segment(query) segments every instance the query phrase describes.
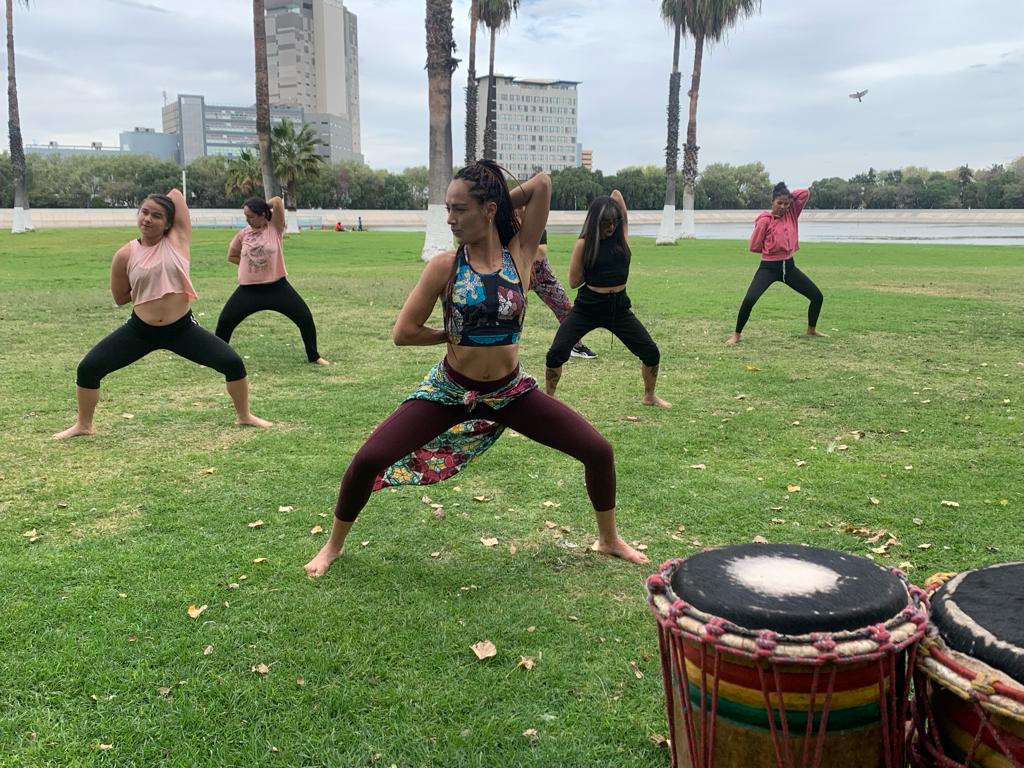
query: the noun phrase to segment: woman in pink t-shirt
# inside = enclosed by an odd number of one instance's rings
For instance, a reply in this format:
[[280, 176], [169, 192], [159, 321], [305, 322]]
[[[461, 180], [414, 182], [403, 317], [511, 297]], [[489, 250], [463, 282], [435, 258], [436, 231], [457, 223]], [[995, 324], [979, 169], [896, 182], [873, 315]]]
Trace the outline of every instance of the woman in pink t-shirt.
[[817, 322], [823, 302], [823, 295], [816, 285], [796, 265], [792, 254], [799, 249], [798, 232], [798, 218], [809, 196], [808, 189], [796, 189], [791, 193], [783, 181], [773, 188], [771, 211], [762, 212], [757, 218], [749, 243], [749, 251], [761, 254], [762, 260], [749, 286], [740, 308], [734, 332], [726, 341], [726, 345], [733, 345], [739, 342], [744, 327], [756, 302], [774, 282], [781, 281], [810, 300], [806, 334], [812, 336], [827, 336], [816, 329]]
[[245, 318], [258, 311], [271, 310], [285, 315], [299, 328], [308, 361], [320, 365], [330, 364], [318, 353], [316, 328], [309, 308], [288, 281], [283, 256], [282, 240], [285, 227], [285, 208], [280, 196], [267, 201], [253, 196], [244, 203], [243, 211], [248, 225], [235, 235], [228, 248], [228, 261], [238, 265], [238, 286], [222, 310], [215, 330], [216, 336], [229, 343], [233, 332]]
[[141, 203], [137, 216], [140, 237], [122, 246], [113, 257], [110, 281], [111, 294], [118, 305], [132, 303], [133, 309], [129, 319], [90, 350], [77, 368], [77, 419], [71, 427], [52, 436], [57, 439], [94, 434], [93, 420], [99, 397], [100, 382], [107, 374], [127, 366], [157, 349], [166, 349], [199, 364], [223, 373], [236, 413], [236, 424], [269, 428], [271, 423], [254, 416], [249, 409], [247, 376], [243, 360], [230, 346], [200, 326], [189, 308], [190, 301], [198, 298], [189, 278], [191, 223], [188, 208], [181, 193], [175, 188], [166, 195], [152, 194]]

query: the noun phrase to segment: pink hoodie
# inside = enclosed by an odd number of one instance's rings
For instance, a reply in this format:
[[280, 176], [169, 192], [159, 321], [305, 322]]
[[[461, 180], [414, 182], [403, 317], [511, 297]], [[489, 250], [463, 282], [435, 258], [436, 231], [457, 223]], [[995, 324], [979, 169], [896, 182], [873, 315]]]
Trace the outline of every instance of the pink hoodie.
[[749, 251], [763, 255], [762, 260], [779, 261], [791, 258], [792, 254], [799, 249], [798, 234], [798, 218], [809, 196], [808, 189], [796, 189], [791, 192], [791, 205], [781, 217], [775, 217], [768, 211], [763, 212], [757, 217], [749, 243]]

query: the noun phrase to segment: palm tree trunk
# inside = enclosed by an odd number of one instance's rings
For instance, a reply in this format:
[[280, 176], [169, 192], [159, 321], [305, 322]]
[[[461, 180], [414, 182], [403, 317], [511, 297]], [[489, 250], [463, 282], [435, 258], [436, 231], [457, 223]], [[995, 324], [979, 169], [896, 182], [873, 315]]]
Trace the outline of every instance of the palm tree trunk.
[[678, 67], [681, 35], [681, 26], [677, 22], [674, 26], [674, 41], [672, 71], [670, 76], [666, 154], [666, 192], [661, 222], [655, 244], [670, 245], [675, 243], [675, 216], [676, 178], [678, 162], [680, 104], [679, 98], [681, 85], [681, 74]]
[[483, 155], [487, 159], [496, 159], [496, 87], [494, 75], [494, 66], [496, 39], [496, 28], [491, 28], [490, 35], [489, 69], [487, 103], [485, 123]]
[[470, 39], [466, 96], [465, 153], [465, 164], [469, 165], [477, 159], [477, 120], [478, 98], [478, 84], [476, 78], [475, 62], [477, 29], [479, 20], [478, 15], [478, 0], [471, 0]]
[[697, 31], [694, 35], [695, 52], [689, 97], [689, 107], [687, 131], [687, 140], [684, 148], [683, 169], [682, 174], [684, 187], [683, 194], [683, 219], [681, 236], [685, 238], [696, 238], [694, 215], [695, 180], [697, 176], [698, 146], [696, 142], [696, 128], [697, 106], [701, 73], [704, 39], [704, 33]]
[[26, 183], [26, 166], [20, 122], [15, 67], [15, 56], [13, 26], [13, 0], [6, 0], [6, 15], [9, 121], [10, 156], [14, 183], [14, 202], [12, 224], [12, 233], [21, 233], [32, 230], [31, 219]]
[[274, 196], [275, 185], [274, 180], [270, 134], [271, 129], [266, 41], [266, 21], [264, 0], [253, 0], [253, 18], [255, 61], [256, 121], [264, 198], [269, 199]]
[[452, 235], [446, 223], [445, 194], [450, 181], [453, 161], [451, 109], [451, 78], [458, 61], [453, 56], [454, 42], [453, 37], [452, 0], [426, 0], [426, 33], [429, 123], [429, 150], [427, 231], [421, 257], [426, 261], [441, 252], [452, 248]]

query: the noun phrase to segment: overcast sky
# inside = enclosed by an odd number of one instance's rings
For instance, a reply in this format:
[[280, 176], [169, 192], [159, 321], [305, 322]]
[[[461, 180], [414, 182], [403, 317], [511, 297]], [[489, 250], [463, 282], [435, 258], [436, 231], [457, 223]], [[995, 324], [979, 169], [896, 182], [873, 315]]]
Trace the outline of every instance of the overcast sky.
[[[765, 0], [761, 14], [739, 22], [724, 42], [705, 50], [698, 116], [699, 164], [763, 161], [773, 178], [800, 185], [822, 177], [914, 165], [943, 170], [965, 164], [980, 168], [1024, 156], [1024, 2], [1017, 0], [869, 0], [861, 4], [813, 0]], [[21, 121], [25, 143], [118, 144], [118, 132], [137, 126], [161, 128], [162, 94], [198, 93], [212, 103], [253, 104], [251, 2], [244, 0], [35, 0], [28, 11], [16, 4], [15, 31]], [[658, 17], [659, 0], [522, 0], [519, 15], [497, 39], [496, 71], [516, 77], [579, 80], [579, 141], [593, 150], [595, 167], [610, 173], [627, 165], [664, 164], [665, 116], [673, 37]], [[427, 163], [427, 106], [423, 0], [346, 0], [346, 6], [358, 15], [362, 148], [370, 166], [397, 170]], [[464, 156], [464, 91], [468, 50], [468, 0], [454, 0], [455, 34], [461, 63], [453, 77], [453, 133], [456, 164]], [[683, 121], [694, 47], [687, 40], [682, 53]], [[477, 71], [487, 73], [487, 35], [478, 35]], [[871, 91], [860, 104], [846, 95], [861, 88]]]

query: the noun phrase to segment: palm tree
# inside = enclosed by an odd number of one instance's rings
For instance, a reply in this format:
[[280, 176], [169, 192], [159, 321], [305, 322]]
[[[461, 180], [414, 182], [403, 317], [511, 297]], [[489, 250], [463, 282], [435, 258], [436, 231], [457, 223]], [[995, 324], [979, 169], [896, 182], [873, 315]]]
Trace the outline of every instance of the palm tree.
[[476, 36], [479, 19], [479, 0], [471, 0], [470, 13], [470, 34], [469, 57], [466, 94], [465, 153], [465, 164], [469, 165], [476, 160], [477, 134], [478, 86], [476, 76], [475, 64], [476, 46]]
[[686, 21], [683, 0], [661, 0], [661, 15], [666, 24], [674, 29], [674, 39], [672, 68], [669, 85], [668, 116], [665, 171], [666, 175], [666, 192], [661, 223], [655, 244], [674, 244], [676, 240], [675, 228], [676, 177], [678, 168], [679, 128], [681, 74], [678, 67], [681, 35]]
[[229, 163], [225, 184], [225, 193], [230, 196], [239, 195], [248, 196], [260, 187], [263, 182], [260, 158], [250, 148], [244, 148], [238, 157]]
[[425, 19], [428, 85], [429, 127], [429, 180], [427, 226], [425, 241], [421, 257], [426, 261], [439, 252], [449, 249], [452, 243], [451, 233], [446, 224], [445, 195], [450, 180], [453, 160], [451, 110], [451, 78], [459, 60], [452, 55], [455, 49], [453, 34], [452, 0], [426, 0], [426, 14]]
[[[14, 183], [14, 202], [12, 222], [12, 233], [21, 233], [33, 230], [26, 185], [26, 166], [20, 122], [15, 69], [15, 56], [13, 26], [13, 0], [6, 0], [6, 24], [7, 46], [10, 156]], [[28, 8], [29, 0], [18, 0], [24, 7]]]
[[682, 0], [685, 21], [681, 25], [681, 30], [694, 38], [694, 60], [689, 93], [689, 108], [686, 143], [683, 148], [683, 214], [682, 237], [695, 238], [694, 213], [694, 192], [697, 170], [698, 147], [696, 143], [696, 117], [703, 51], [705, 42], [720, 42], [727, 30], [739, 19], [760, 11], [762, 0]]
[[271, 150], [275, 165], [275, 175], [281, 182], [284, 188], [285, 205], [288, 212], [288, 231], [298, 231], [296, 210], [297, 206], [297, 194], [296, 190], [298, 182], [315, 175], [324, 159], [316, 150], [322, 144], [311, 124], [304, 124], [297, 133], [294, 123], [288, 119], [283, 119], [271, 130]]
[[264, 197], [269, 200], [274, 194], [274, 182], [272, 157], [268, 70], [267, 65], [265, 0], [253, 0], [253, 17], [255, 60], [256, 112], [256, 123], [259, 145], [259, 158], [261, 163]]
[[512, 16], [518, 12], [519, 0], [477, 0], [479, 20], [490, 30], [490, 41], [487, 102], [483, 143], [483, 157], [496, 160], [496, 88], [494, 76], [494, 67], [496, 36], [498, 31], [509, 24]]

